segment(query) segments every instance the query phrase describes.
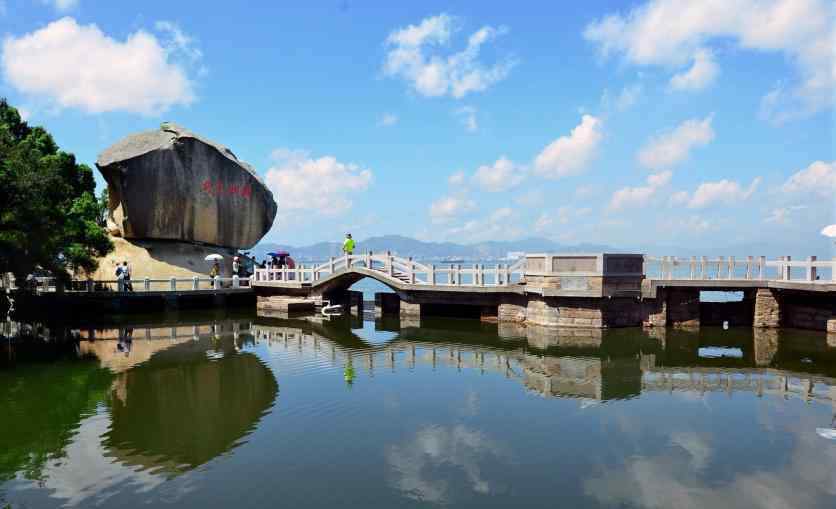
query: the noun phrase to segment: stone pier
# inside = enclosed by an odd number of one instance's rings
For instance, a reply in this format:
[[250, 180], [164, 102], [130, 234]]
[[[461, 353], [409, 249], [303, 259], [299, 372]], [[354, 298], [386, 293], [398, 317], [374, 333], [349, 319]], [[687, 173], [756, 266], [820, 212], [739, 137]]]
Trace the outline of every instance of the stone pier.
[[781, 326], [781, 307], [780, 299], [776, 290], [765, 288], [760, 288], [756, 290], [754, 312], [753, 326], [757, 328], [775, 328]]

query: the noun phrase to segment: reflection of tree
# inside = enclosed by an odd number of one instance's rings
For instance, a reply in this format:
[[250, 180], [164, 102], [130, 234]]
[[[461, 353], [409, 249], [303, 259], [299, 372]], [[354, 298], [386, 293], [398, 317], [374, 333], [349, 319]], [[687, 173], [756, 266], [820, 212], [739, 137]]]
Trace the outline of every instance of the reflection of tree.
[[13, 370], [0, 370], [0, 412], [4, 432], [0, 434], [0, 481], [12, 479], [18, 471], [27, 479], [43, 480], [43, 469], [48, 460], [64, 457], [67, 447], [83, 418], [94, 413], [97, 405], [106, 399], [113, 377], [108, 371], [98, 368], [95, 362], [61, 361], [47, 364], [22, 364]]
[[254, 427], [275, 401], [278, 391], [278, 385], [270, 370], [252, 354], [234, 354], [231, 338], [213, 341], [214, 348], [222, 347], [224, 355], [210, 359], [206, 354], [205, 345], [183, 344], [157, 354], [150, 361], [120, 375], [116, 389], [123, 397], [114, 397], [112, 403], [112, 428], [105, 438], [105, 446], [124, 462], [149, 468], [162, 466], [170, 471], [178, 472], [196, 467], [235, 447]]

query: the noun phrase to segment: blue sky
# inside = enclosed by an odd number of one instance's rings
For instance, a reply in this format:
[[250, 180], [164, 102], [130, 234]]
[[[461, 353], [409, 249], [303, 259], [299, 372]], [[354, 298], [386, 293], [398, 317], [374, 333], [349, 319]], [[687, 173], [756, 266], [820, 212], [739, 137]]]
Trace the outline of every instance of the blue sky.
[[818, 231], [836, 221], [836, 166], [834, 162], [834, 11], [826, 0], [766, 0], [595, 2], [418, 2], [403, 4], [341, 0], [289, 7], [275, 2], [240, 9], [188, 1], [124, 3], [83, 0], [0, 0], [2, 47], [0, 94], [24, 111], [30, 123], [48, 127], [62, 147], [92, 166], [98, 153], [127, 134], [171, 120], [226, 145], [260, 171], [279, 203], [280, 216], [266, 240], [296, 245], [339, 238], [348, 229], [358, 237], [390, 233], [461, 242], [541, 236], [567, 243], [591, 242], [628, 247], [679, 245], [698, 247], [766, 243], [828, 249]]

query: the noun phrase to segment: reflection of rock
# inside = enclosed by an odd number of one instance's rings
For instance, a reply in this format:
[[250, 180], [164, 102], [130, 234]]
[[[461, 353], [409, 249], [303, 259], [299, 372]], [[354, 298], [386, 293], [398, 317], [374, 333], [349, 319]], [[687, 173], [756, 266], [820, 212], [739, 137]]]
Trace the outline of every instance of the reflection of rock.
[[214, 245], [242, 248], [250, 248], [269, 230], [276, 215], [277, 206], [270, 191], [258, 178], [253, 168], [241, 161], [227, 148], [198, 136], [174, 124], [163, 124], [160, 129], [134, 134], [118, 142], [100, 154], [96, 164], [107, 181], [110, 195], [109, 229], [113, 234], [132, 239], [163, 239], [198, 242]]
[[487, 461], [494, 463], [504, 456], [500, 448], [482, 433], [461, 425], [453, 427], [432, 426], [419, 430], [411, 441], [402, 444], [386, 447], [386, 460], [390, 470], [391, 483], [406, 496], [425, 502], [438, 503], [447, 503], [457, 499], [472, 499], [473, 494], [489, 495], [504, 491], [504, 485], [502, 479], [489, 479], [483, 471], [482, 464]]
[[107, 447], [120, 461], [148, 468], [161, 468], [175, 472], [191, 469], [207, 462], [234, 447], [252, 430], [274, 402], [278, 392], [278, 386], [270, 370], [251, 354], [235, 354], [231, 338], [225, 338], [212, 345], [215, 349], [207, 351], [205, 340], [184, 344], [159, 352], [147, 362], [121, 374], [120, 385], [127, 398], [112, 397], [112, 428], [104, 439]]

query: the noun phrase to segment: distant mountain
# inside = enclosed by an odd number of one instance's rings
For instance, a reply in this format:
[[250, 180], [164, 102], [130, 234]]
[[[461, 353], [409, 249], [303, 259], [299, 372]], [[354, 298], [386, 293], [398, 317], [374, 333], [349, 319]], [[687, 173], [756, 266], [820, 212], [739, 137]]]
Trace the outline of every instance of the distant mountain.
[[[355, 252], [359, 253], [368, 251], [381, 252], [389, 251], [400, 256], [410, 256], [422, 260], [440, 260], [447, 257], [459, 258], [467, 260], [484, 260], [505, 258], [509, 252], [598, 252], [602, 251], [615, 252], [619, 251], [609, 246], [592, 244], [565, 245], [543, 238], [530, 238], [513, 241], [491, 241], [469, 244], [461, 244], [450, 242], [428, 242], [397, 235], [383, 235], [358, 241]], [[291, 246], [273, 243], [260, 243], [251, 250], [258, 260], [265, 258], [267, 253], [282, 249], [288, 251], [297, 261], [317, 261], [324, 260], [331, 256], [341, 256], [341, 242], [322, 242], [306, 246]]]

